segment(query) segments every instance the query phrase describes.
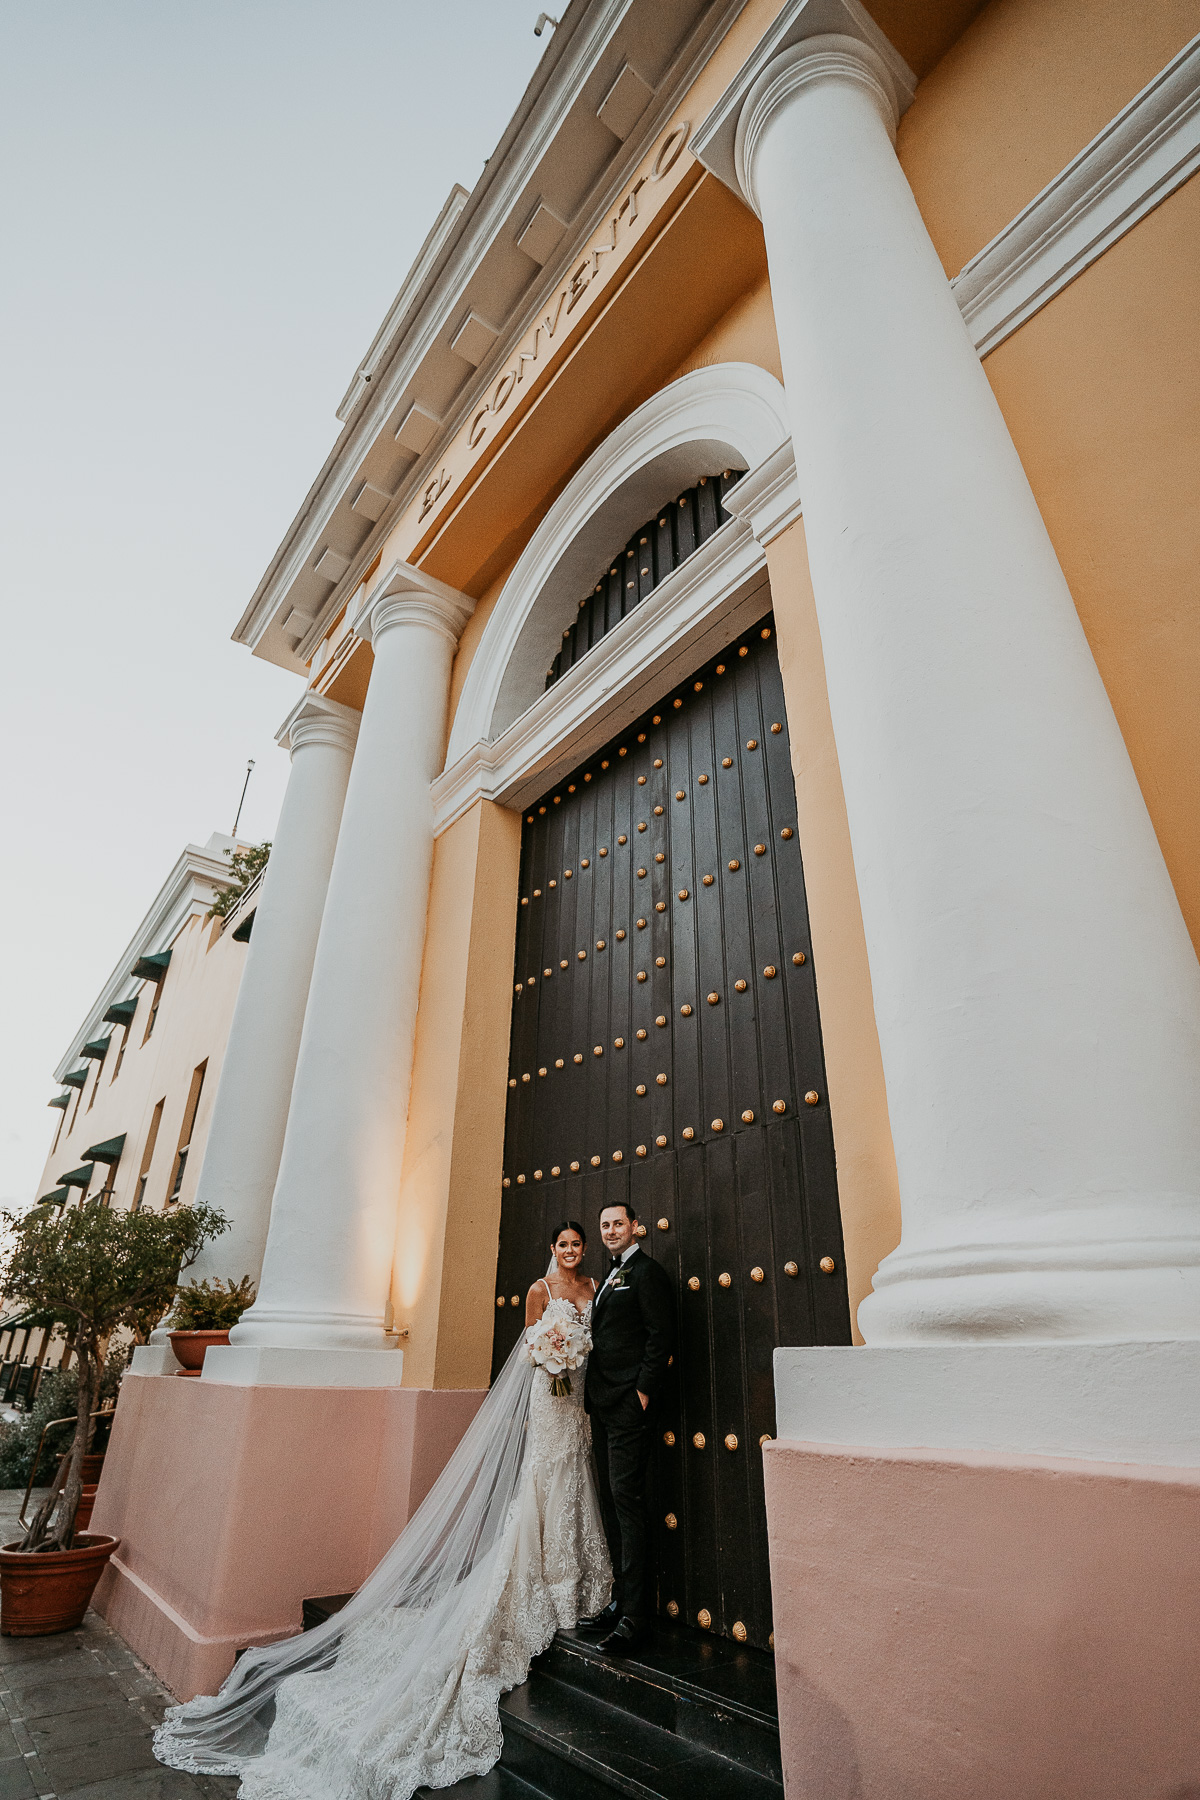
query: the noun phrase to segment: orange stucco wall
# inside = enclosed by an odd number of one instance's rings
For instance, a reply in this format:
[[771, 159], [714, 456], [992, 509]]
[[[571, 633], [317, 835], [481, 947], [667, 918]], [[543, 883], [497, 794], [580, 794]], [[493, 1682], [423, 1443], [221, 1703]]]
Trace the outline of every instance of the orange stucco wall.
[[[1200, 947], [1200, 514], [1200, 350], [1192, 326], [1200, 265], [1200, 185], [1194, 180], [1166, 200], [984, 362], [1057, 550], [1126, 742], [1193, 940]], [[1131, 7], [1122, 0], [993, 0], [921, 87], [900, 128], [898, 151], [948, 275], [958, 272], [1200, 30], [1200, 0], [1164, 0], [1152, 7]]]

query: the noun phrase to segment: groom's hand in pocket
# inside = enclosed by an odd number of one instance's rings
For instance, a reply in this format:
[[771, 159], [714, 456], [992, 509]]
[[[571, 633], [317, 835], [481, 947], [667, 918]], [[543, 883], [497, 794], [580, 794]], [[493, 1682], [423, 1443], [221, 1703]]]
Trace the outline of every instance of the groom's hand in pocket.
[[638, 1398], [644, 1412], [648, 1407], [650, 1402], [648, 1395], [637, 1389]]

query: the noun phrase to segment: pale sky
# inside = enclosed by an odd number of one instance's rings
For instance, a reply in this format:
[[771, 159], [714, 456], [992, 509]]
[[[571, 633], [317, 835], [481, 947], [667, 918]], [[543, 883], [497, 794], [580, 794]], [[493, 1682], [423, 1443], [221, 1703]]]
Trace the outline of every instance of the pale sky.
[[230, 642], [230, 632], [336, 436], [334, 410], [453, 182], [472, 188], [551, 36], [532, 36], [539, 7], [519, 0], [0, 0], [0, 574], [6, 677], [0, 710], [4, 867], [0, 890], [0, 1205], [31, 1201], [52, 1134], [52, 1070], [183, 846], [231, 828], [247, 759], [257, 760], [240, 829], [257, 840], [272, 835], [288, 769], [273, 734], [301, 689], [296, 679]]

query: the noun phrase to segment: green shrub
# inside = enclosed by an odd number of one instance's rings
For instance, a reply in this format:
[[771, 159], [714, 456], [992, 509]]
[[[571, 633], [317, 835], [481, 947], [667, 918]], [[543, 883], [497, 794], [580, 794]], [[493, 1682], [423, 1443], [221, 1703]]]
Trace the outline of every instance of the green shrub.
[[[0, 1488], [24, 1488], [29, 1479], [30, 1469], [43, 1428], [52, 1419], [68, 1420], [48, 1433], [39, 1465], [38, 1478], [40, 1486], [50, 1484], [58, 1457], [70, 1446], [75, 1426], [78, 1379], [76, 1370], [56, 1368], [45, 1371], [33, 1408], [19, 1421], [7, 1425], [0, 1423]], [[128, 1348], [112, 1350], [106, 1359], [100, 1386], [99, 1401], [115, 1400], [121, 1376], [128, 1362]]]
[[171, 1321], [171, 1329], [214, 1331], [224, 1330], [234, 1326], [256, 1298], [256, 1288], [248, 1275], [235, 1286], [231, 1280], [227, 1285], [218, 1278], [177, 1287]]

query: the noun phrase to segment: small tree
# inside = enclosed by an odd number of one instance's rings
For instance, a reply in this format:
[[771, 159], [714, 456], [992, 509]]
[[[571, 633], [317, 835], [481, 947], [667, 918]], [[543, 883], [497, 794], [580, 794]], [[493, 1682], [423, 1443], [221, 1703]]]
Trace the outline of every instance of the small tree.
[[36, 1310], [42, 1322], [62, 1324], [75, 1355], [76, 1417], [74, 1436], [50, 1492], [32, 1522], [20, 1548], [30, 1551], [70, 1549], [83, 1479], [83, 1460], [88, 1448], [110, 1336], [120, 1325], [134, 1325], [149, 1312], [160, 1318], [173, 1297], [180, 1269], [192, 1262], [204, 1243], [227, 1228], [225, 1216], [207, 1207], [182, 1207], [170, 1213], [118, 1211], [86, 1204], [52, 1218], [47, 1208], [35, 1208], [23, 1215], [3, 1215], [9, 1234], [0, 1262], [0, 1291]]
[[263, 871], [268, 862], [272, 846], [270, 840], [235, 851], [224, 851], [230, 862], [230, 885], [217, 895], [205, 917], [227, 917], [242, 896]]

